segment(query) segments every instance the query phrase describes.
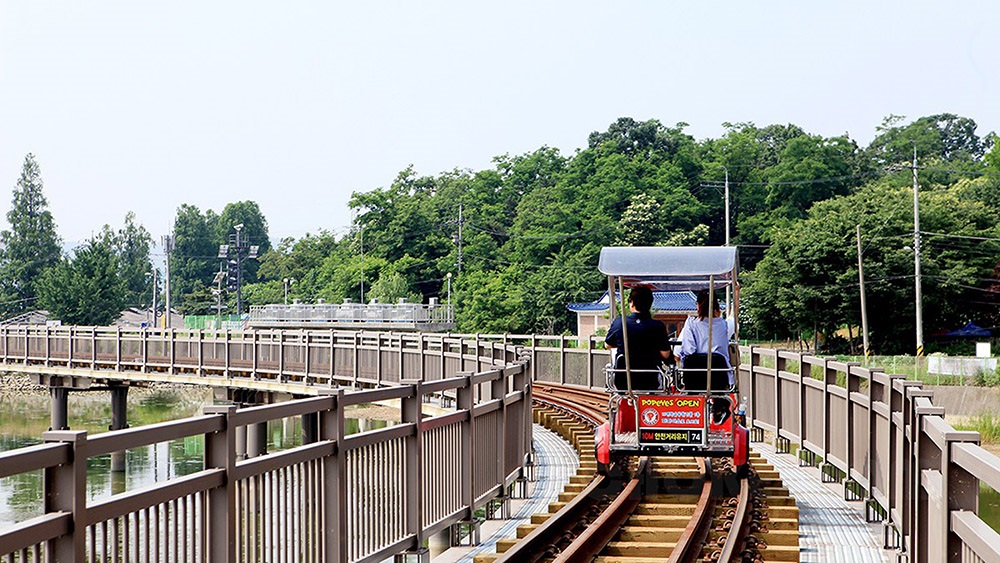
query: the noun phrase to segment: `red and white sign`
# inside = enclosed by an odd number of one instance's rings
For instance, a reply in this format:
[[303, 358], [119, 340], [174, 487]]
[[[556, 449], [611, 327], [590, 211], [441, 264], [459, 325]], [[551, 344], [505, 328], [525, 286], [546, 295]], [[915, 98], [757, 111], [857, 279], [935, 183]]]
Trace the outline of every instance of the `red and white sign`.
[[705, 407], [705, 396], [698, 396], [674, 395], [670, 396], [638, 396], [638, 404], [640, 423], [640, 428], [655, 429], [700, 429], [704, 427]]

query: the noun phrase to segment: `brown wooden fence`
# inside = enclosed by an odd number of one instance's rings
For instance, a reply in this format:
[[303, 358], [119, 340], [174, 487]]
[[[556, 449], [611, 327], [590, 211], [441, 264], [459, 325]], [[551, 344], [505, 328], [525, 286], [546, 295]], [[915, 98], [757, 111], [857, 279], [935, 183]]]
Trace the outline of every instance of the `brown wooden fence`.
[[[413, 335], [340, 331], [259, 331], [239, 334], [212, 331], [128, 331], [79, 328], [33, 329], [0, 326], [0, 358], [11, 370], [293, 390], [314, 395], [332, 383], [379, 386], [414, 378], [414, 383], [376, 393], [405, 393], [404, 403], [429, 392], [450, 391], [458, 397], [456, 413], [411, 421], [396, 429], [367, 433], [364, 442], [326, 438], [322, 467], [336, 467], [340, 497], [374, 510], [347, 516], [349, 530], [378, 527], [386, 532], [355, 539], [349, 532], [343, 540], [361, 542], [337, 560], [373, 560], [394, 549], [415, 545], [416, 530], [427, 536], [500, 492], [520, 465], [519, 459], [530, 443], [530, 425], [523, 422], [530, 403], [529, 379], [604, 388], [603, 368], [609, 357], [598, 339], [540, 335]], [[945, 421], [943, 409], [932, 404], [932, 391], [881, 370], [787, 351], [745, 346], [739, 377], [756, 433], [769, 432], [777, 447], [791, 452], [794, 449], [803, 463], [821, 463], [825, 478], [843, 483], [846, 498], [865, 503], [868, 518], [884, 522], [886, 547], [896, 548], [904, 561], [1000, 561], [1000, 536], [977, 516], [980, 484], [1000, 491], [1000, 459], [979, 446], [979, 433], [956, 431]], [[61, 467], [70, 450], [63, 444], [49, 444], [19, 454], [19, 467]], [[305, 465], [289, 471], [284, 482], [304, 482], [307, 490], [319, 490], [318, 469]], [[60, 508], [37, 527], [60, 537], [72, 521]], [[429, 490], [418, 512], [401, 500], [413, 494], [415, 474]], [[175, 485], [178, 495], [220, 478], [206, 453], [206, 472], [197, 485]], [[178, 517], [195, 518], [208, 499], [193, 499], [177, 510]], [[379, 506], [407, 506], [406, 517], [378, 521]], [[338, 398], [310, 399], [336, 421]], [[0, 547], [25, 543], [25, 531], [0, 534]], [[388, 496], [365, 497], [367, 489], [358, 483], [385, 483]], [[379, 472], [405, 458], [406, 476]], [[0, 459], [0, 475], [9, 475], [8, 453]], [[320, 532], [287, 535], [307, 543]], [[221, 431], [197, 427], [207, 440]], [[74, 436], [52, 436], [76, 445]], [[206, 421], [239, 414], [211, 414]], [[60, 471], [51, 478], [71, 483]], [[432, 472], [449, 478], [424, 480]], [[270, 491], [265, 483], [247, 491]], [[308, 513], [299, 528], [309, 531]], [[473, 376], [452, 377], [462, 372], [481, 372]], [[227, 472], [231, 459], [218, 460]], [[279, 459], [277, 453], [253, 461]], [[268, 493], [244, 492], [242, 498]], [[229, 428], [232, 422], [211, 422]]]
[[[515, 346], [499, 342], [447, 336], [356, 333], [265, 332], [250, 334], [195, 331], [123, 331], [111, 329], [0, 327], [0, 351], [6, 369], [38, 374], [59, 385], [59, 378], [152, 379], [267, 389], [277, 387], [316, 397], [242, 409], [231, 406], [206, 407], [203, 416], [89, 436], [79, 431], [46, 431], [41, 445], [0, 453], [0, 478], [41, 470], [44, 475], [44, 514], [0, 532], [0, 559], [6, 562], [49, 561], [378, 561], [405, 551], [420, 552], [426, 538], [460, 522], [472, 522], [476, 511], [506, 496], [520, 477], [530, 445], [530, 383], [527, 361]], [[93, 457], [194, 436], [204, 438], [203, 469], [143, 488], [91, 502], [86, 495], [86, 462]], [[313, 420], [317, 436], [301, 446], [243, 460], [237, 456], [236, 435], [247, 427], [292, 417]], [[402, 424], [353, 435], [345, 435], [345, 408], [385, 400], [400, 400]], [[422, 415], [423, 405], [431, 396], [454, 398], [453, 406], [433, 416]], [[392, 385], [349, 393], [334, 383]]]

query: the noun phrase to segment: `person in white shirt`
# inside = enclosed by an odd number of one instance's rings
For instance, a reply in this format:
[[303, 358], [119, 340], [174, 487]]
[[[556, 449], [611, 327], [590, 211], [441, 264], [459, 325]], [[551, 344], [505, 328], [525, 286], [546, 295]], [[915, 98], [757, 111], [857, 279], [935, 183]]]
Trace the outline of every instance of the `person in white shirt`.
[[[697, 316], [688, 317], [680, 334], [681, 346], [678, 355], [682, 366], [686, 357], [695, 354], [706, 354], [710, 352], [723, 356], [726, 360], [725, 367], [730, 368], [729, 358], [729, 345], [730, 325], [721, 315], [721, 311], [718, 300], [713, 300], [711, 317], [709, 314], [709, 292], [705, 290], [697, 293]], [[734, 382], [734, 374], [730, 369], [729, 377], [731, 386]], [[711, 328], [711, 347], [709, 343], [709, 325], [711, 321]]]

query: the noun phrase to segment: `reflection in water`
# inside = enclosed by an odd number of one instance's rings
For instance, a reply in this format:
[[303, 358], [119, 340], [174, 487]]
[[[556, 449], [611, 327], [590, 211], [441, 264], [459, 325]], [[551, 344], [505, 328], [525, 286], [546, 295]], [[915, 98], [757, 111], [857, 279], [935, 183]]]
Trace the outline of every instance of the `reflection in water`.
[[[111, 472], [111, 454], [89, 459], [87, 470], [87, 495], [91, 501], [196, 472], [203, 468], [204, 442], [202, 435], [185, 438], [126, 451], [126, 468], [124, 472]], [[198, 415], [203, 406], [212, 404], [212, 390], [197, 388], [174, 388], [144, 393], [130, 392], [127, 417], [130, 428]], [[20, 397], [0, 396], [0, 452], [41, 443], [41, 436], [49, 427], [49, 397], [41, 392]], [[0, 479], [0, 529], [42, 514], [42, 471], [36, 471]], [[110, 400], [105, 393], [71, 393], [69, 403], [69, 424], [73, 430], [85, 430], [90, 434], [106, 432], [110, 421]], [[268, 451], [276, 451], [298, 446], [302, 444], [301, 419], [295, 417], [267, 423]], [[346, 419], [346, 433], [352, 433], [385, 427], [386, 421]]]
[[980, 518], [990, 525], [993, 530], [1000, 533], [1000, 493], [986, 485], [982, 485], [980, 489], [979, 503], [979, 512]]

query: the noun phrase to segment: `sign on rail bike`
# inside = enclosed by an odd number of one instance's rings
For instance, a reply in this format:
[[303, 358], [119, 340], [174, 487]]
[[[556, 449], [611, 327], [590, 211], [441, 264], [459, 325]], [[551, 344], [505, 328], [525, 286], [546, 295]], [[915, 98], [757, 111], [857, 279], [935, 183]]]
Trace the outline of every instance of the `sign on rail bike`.
[[639, 396], [638, 401], [640, 422], [639, 431], [639, 444], [668, 444], [705, 445], [704, 423], [706, 403], [704, 396], [669, 395], [667, 396]]

